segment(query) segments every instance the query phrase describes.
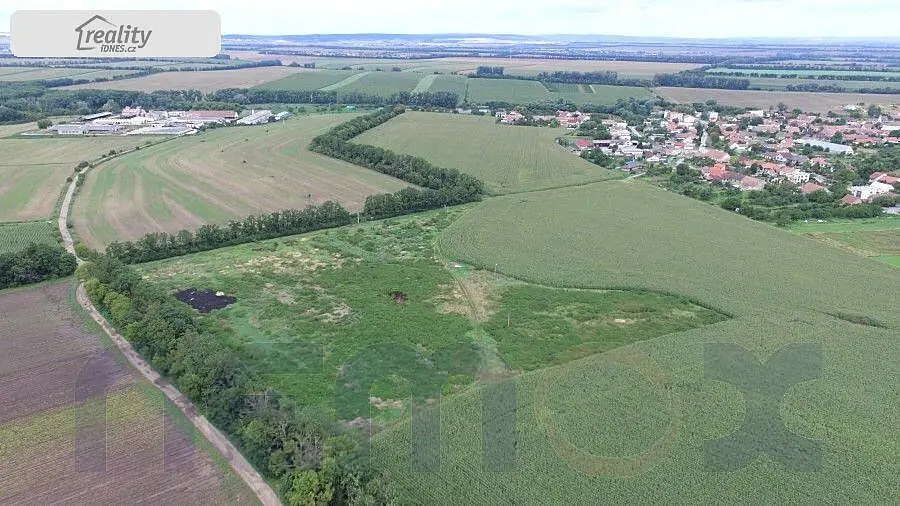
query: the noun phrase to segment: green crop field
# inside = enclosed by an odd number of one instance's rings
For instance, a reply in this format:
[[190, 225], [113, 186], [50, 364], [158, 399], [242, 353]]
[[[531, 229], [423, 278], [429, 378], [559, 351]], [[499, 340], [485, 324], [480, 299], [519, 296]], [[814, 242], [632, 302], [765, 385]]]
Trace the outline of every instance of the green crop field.
[[[517, 376], [507, 388], [487, 383], [440, 403], [440, 462], [433, 473], [410, 468], [411, 449], [428, 443], [408, 422], [376, 436], [375, 455], [406, 502], [436, 504], [479, 503], [532, 503], [537, 496], [545, 503], [713, 503], [738, 497], [746, 503], [888, 501], [895, 495], [897, 439], [888, 410], [900, 401], [895, 379], [899, 355], [895, 343], [900, 320], [892, 302], [900, 273], [886, 265], [726, 212], [636, 181], [609, 181], [585, 186], [488, 199], [455, 221], [441, 236], [441, 251], [449, 258], [492, 269], [509, 276], [555, 286], [588, 288], [635, 287], [675, 293], [732, 314], [734, 319], [684, 332], [676, 332], [562, 365]], [[741, 427], [750, 401], [732, 384], [704, 376], [704, 350], [708, 343], [734, 343], [764, 362], [789, 343], [811, 343], [822, 347], [822, 370], [810, 369], [816, 379], [792, 385], [776, 409], [781, 420], [763, 420], [821, 444], [821, 467], [812, 451], [785, 442], [767, 428], [762, 434], [784, 452], [792, 465], [813, 467], [814, 472], [800, 472], [762, 455], [731, 471], [703, 458], [706, 442], [722, 438]], [[493, 472], [489, 461], [499, 436], [488, 430], [499, 419], [509, 421], [516, 444], [500, 455], [503, 472]], [[716, 458], [736, 458], [754, 447], [735, 446]], [[711, 364], [718, 370], [742, 370], [733, 358]], [[795, 357], [785, 367], [802, 368], [806, 355]], [[747, 382], [749, 372], [736, 373]]]
[[435, 75], [435, 77], [427, 91], [433, 92], [444, 91], [455, 93], [459, 96], [461, 101], [466, 98], [467, 86], [468, 78], [464, 76], [452, 75]]
[[558, 145], [555, 138], [566, 133], [564, 129], [521, 127], [496, 124], [491, 117], [434, 113], [408, 112], [357, 137], [357, 142], [379, 146], [398, 152], [420, 156], [440, 166], [458, 169], [483, 179], [492, 193], [507, 193], [576, 184], [616, 177], [612, 172], [587, 162]]
[[389, 96], [394, 93], [402, 91], [412, 91], [423, 77], [421, 74], [408, 72], [380, 72], [377, 71], [360, 74], [357, 79], [349, 80], [341, 86], [340, 83], [328, 88], [329, 90], [338, 91], [339, 93], [350, 92], [357, 92], [383, 96]]
[[802, 234], [825, 243], [845, 249], [865, 256], [874, 257], [879, 260], [895, 266], [900, 266], [900, 216], [886, 216], [877, 218], [853, 220], [833, 220], [821, 223], [815, 222], [793, 224], [791, 229]]
[[132, 148], [143, 141], [132, 137], [111, 136], [106, 137], [48, 138], [14, 138], [0, 139], [0, 152], [4, 153], [0, 164], [0, 221], [15, 221], [32, 220], [50, 216], [58, 199], [66, 184], [66, 178], [73, 174], [77, 164], [82, 161], [93, 161], [112, 150]]
[[592, 93], [587, 93], [573, 88], [569, 91], [554, 92], [549, 90], [540, 82], [508, 79], [485, 79], [476, 78], [468, 80], [468, 102], [473, 103], [482, 103], [490, 101], [500, 101], [514, 103], [532, 103], [564, 99], [577, 104], [614, 104], [618, 99], [637, 98], [647, 98], [651, 95], [649, 90], [645, 88], [621, 86], [591, 85]]
[[613, 291], [565, 291], [503, 279], [442, 261], [435, 250], [435, 238], [466, 209], [458, 208], [246, 245], [141, 265], [144, 276], [173, 291], [189, 288], [221, 290], [238, 299], [232, 307], [209, 314], [225, 330], [222, 339], [235, 339], [246, 344], [248, 362], [260, 373], [266, 386], [274, 386], [303, 405], [321, 408], [340, 421], [370, 417], [383, 424], [401, 416], [410, 403], [464, 390], [482, 372], [510, 373], [574, 359], [604, 349], [723, 320], [725, 316], [680, 298], [647, 292]]
[[223, 223], [233, 218], [285, 208], [299, 208], [335, 199], [350, 209], [358, 210], [368, 195], [395, 191], [409, 185], [379, 173], [306, 151], [311, 138], [352, 117], [343, 113], [304, 116], [265, 126], [219, 128], [199, 135], [178, 138], [119, 157], [92, 170], [75, 200], [72, 217], [75, 232], [82, 241], [93, 247], [100, 247], [115, 240], [133, 239], [150, 232], [192, 229], [206, 223]]
[[31, 243], [46, 244], [57, 244], [58, 242], [54, 233], [54, 228], [55, 222], [49, 221], [36, 221], [33, 222], [0, 223], [0, 253], [20, 250], [24, 247]]
[[283, 78], [257, 86], [257, 88], [286, 90], [316, 90], [330, 86], [358, 73], [354, 71], [328, 70], [324, 69], [317, 69], [314, 71], [304, 71], [295, 73]]

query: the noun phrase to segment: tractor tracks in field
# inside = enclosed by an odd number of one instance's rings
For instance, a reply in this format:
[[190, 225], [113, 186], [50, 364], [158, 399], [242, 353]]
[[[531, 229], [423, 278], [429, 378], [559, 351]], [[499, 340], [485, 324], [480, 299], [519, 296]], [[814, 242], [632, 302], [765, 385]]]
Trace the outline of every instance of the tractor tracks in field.
[[[79, 304], [100, 326], [131, 365], [168, 398], [228, 463], [232, 469], [253, 492], [261, 503], [266, 506], [280, 506], [281, 503], [276, 493], [222, 432], [209, 422], [189, 399], [151, 367], [133, 348], [129, 342], [107, 321], [90, 300], [83, 283], [79, 282], [76, 293], [76, 298]], [[72, 178], [60, 209], [58, 221], [59, 229], [65, 249], [75, 256], [78, 264], [85, 263], [76, 253], [73, 240], [67, 226], [70, 206], [79, 180], [86, 172], [86, 167]]]

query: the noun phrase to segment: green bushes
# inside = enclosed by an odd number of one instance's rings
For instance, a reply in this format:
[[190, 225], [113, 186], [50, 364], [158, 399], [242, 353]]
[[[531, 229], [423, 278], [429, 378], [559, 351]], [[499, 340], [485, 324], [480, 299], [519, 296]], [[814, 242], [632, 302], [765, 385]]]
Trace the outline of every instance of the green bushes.
[[58, 246], [53, 245], [32, 243], [21, 251], [4, 253], [0, 254], [0, 289], [40, 282], [70, 275], [75, 271], [76, 263], [75, 257]]

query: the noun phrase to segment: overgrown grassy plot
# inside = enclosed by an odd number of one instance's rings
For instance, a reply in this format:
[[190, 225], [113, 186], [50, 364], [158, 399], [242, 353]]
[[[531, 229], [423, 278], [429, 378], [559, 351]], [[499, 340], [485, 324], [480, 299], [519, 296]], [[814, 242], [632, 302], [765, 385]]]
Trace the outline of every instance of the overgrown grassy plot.
[[[719, 320], [714, 313], [670, 297], [649, 293], [613, 292], [573, 292], [527, 285], [511, 280], [498, 280], [491, 290], [490, 318], [482, 324], [459, 307], [472, 302], [457, 291], [455, 277], [436, 257], [434, 243], [439, 233], [452, 223], [465, 209], [452, 209], [223, 249], [140, 266], [145, 276], [173, 291], [188, 288], [220, 290], [238, 299], [236, 304], [208, 315], [222, 330], [224, 339], [236, 338], [245, 344], [246, 359], [263, 379], [260, 388], [273, 387], [304, 405], [321, 409], [340, 420], [371, 418], [384, 422], [399, 417], [411, 399], [421, 402], [458, 392], [491, 366], [485, 363], [498, 352], [484, 343], [494, 335], [500, 344], [500, 357], [515, 368], [540, 367], [552, 360], [565, 361], [597, 350]], [[519, 346], [505, 346], [521, 333], [532, 334], [550, 332]], [[567, 355], [561, 351], [572, 338], [587, 345]], [[633, 329], [617, 329], [616, 319], [628, 317]]]
[[0, 223], [0, 253], [15, 251], [19, 251], [32, 242], [39, 244], [57, 244], [58, 240], [54, 234], [54, 229], [52, 223], [45, 221], [36, 221], [34, 222]]
[[726, 317], [715, 312], [684, 300], [649, 292], [570, 290], [556, 290], [530, 285], [508, 287], [502, 294], [503, 306], [483, 328], [494, 338], [504, 359], [511, 368], [531, 370], [554, 363], [562, 363], [650, 338], [721, 321]]

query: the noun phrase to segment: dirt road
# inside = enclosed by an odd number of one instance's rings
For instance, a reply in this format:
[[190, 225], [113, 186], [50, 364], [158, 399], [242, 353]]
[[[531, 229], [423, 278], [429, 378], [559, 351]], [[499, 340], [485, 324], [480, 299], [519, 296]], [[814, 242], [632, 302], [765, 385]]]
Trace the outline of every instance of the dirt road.
[[[81, 282], [77, 288], [76, 297], [79, 303], [103, 329], [133, 367], [158, 388], [173, 404], [177, 406], [198, 430], [228, 462], [234, 471], [257, 496], [263, 505], [273, 506], [282, 504], [277, 495], [261, 476], [225, 436], [200, 413], [190, 400], [154, 370], [113, 327], [99, 312], [87, 296], [84, 286]], [[67, 225], [69, 211], [78, 180], [84, 173], [86, 169], [75, 176], [70, 184], [60, 210], [58, 224], [65, 249], [75, 256], [79, 264], [84, 263], [75, 253], [73, 240], [68, 230]]]

